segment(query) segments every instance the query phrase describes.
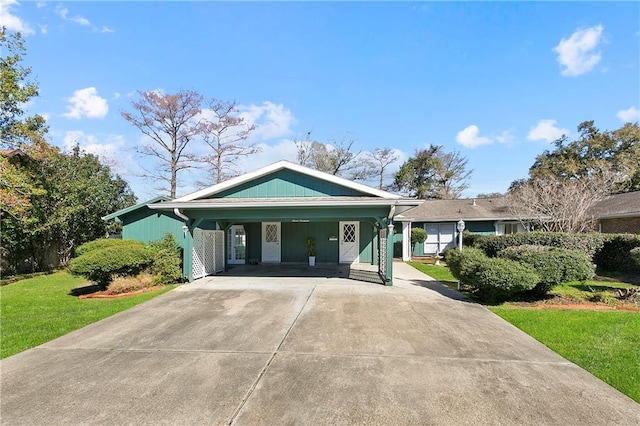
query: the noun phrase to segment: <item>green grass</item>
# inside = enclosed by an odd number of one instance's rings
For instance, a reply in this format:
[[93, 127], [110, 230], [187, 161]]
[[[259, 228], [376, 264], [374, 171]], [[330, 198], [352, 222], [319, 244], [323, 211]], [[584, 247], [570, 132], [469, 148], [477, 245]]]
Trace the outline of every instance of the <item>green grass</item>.
[[453, 276], [450, 271], [448, 267], [444, 266], [436, 265], [420, 262], [413, 261], [409, 261], [408, 264], [417, 269], [436, 280], [441, 282], [445, 284], [457, 284], [457, 280]]
[[4, 358], [41, 344], [143, 302], [167, 291], [175, 286], [169, 286], [160, 290], [117, 299], [87, 299], [81, 300], [69, 294], [72, 289], [87, 284], [85, 279], [74, 277], [66, 273], [62, 272], [25, 280], [12, 284], [0, 287], [0, 358]]
[[638, 358], [640, 343], [640, 312], [571, 310], [537, 310], [504, 306], [488, 307], [495, 313], [516, 326], [562, 356], [593, 374], [636, 401], [640, 403], [640, 365]]
[[[561, 285], [554, 286], [549, 293], [554, 295], [576, 299], [589, 300], [598, 292], [605, 292], [614, 291], [617, 289], [628, 289], [637, 287], [635, 285], [621, 282], [611, 281], [601, 281], [589, 280], [585, 282], [574, 281], [565, 283]], [[612, 301], [615, 299], [612, 295], [611, 297]]]

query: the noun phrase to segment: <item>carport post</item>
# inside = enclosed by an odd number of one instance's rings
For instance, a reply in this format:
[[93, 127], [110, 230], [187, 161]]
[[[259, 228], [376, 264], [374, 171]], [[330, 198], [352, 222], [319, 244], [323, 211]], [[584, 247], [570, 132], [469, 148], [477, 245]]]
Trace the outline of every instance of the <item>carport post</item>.
[[386, 276], [385, 285], [392, 286], [393, 284], [393, 249], [394, 231], [394, 227], [393, 220], [391, 219], [388, 221], [390, 222], [387, 226], [387, 233], [386, 268]]

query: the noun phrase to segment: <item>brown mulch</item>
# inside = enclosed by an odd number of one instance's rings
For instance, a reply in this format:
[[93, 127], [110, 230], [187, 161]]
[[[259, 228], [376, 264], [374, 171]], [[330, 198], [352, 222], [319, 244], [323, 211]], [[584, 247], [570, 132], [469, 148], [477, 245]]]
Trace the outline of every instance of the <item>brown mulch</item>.
[[84, 294], [77, 297], [80, 299], [100, 298], [102, 299], [111, 299], [125, 297], [139, 294], [151, 291], [157, 290], [161, 287], [155, 287], [151, 287], [131, 292], [115, 294], [109, 293], [107, 289], [107, 291], [101, 291], [88, 294]]

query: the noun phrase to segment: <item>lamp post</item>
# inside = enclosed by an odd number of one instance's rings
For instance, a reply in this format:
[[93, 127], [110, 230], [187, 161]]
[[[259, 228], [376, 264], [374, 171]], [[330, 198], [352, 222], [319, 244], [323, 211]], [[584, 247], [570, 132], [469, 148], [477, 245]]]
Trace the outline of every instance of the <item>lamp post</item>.
[[457, 222], [457, 229], [459, 233], [459, 251], [462, 252], [463, 236], [463, 232], [465, 228], [465, 223], [462, 219]]

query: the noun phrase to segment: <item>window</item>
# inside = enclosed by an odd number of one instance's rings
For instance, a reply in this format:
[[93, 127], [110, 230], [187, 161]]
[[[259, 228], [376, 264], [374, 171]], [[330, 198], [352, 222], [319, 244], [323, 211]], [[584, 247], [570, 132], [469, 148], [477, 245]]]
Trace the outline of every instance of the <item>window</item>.
[[513, 234], [519, 232], [518, 224], [516, 223], [505, 223], [505, 229], [504, 233], [507, 234]]

